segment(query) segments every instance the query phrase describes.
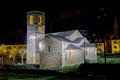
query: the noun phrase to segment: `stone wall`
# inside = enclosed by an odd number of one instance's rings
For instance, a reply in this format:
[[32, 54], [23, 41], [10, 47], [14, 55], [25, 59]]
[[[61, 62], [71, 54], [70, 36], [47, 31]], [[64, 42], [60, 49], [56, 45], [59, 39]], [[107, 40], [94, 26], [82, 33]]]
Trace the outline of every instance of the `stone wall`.
[[45, 37], [45, 40], [43, 41], [44, 43], [44, 49], [41, 50], [40, 53], [41, 51], [40, 56], [40, 67], [43, 68], [61, 68], [62, 64], [62, 46], [61, 42], [54, 38], [50, 36]]
[[84, 63], [84, 56], [83, 51], [78, 49], [79, 50], [65, 50], [65, 66], [69, 66], [73, 65], [80, 64]]
[[94, 47], [85, 47], [87, 48], [82, 48], [84, 52], [85, 56], [85, 62], [92, 63], [96, 63], [97, 61], [97, 57], [96, 48]]
[[27, 64], [39, 64], [40, 53], [39, 50], [39, 42], [44, 39], [44, 34], [40, 34], [33, 31], [28, 31], [27, 34]]
[[35, 64], [35, 41], [33, 37], [34, 35], [35, 37], [35, 33], [31, 31], [28, 31], [27, 34], [27, 64]]
[[77, 29], [75, 32], [74, 32], [69, 36], [66, 37], [71, 40], [72, 41], [73, 41], [77, 38], [83, 37], [79, 32]]
[[62, 62], [61, 61], [62, 57], [61, 59], [62, 56], [59, 54], [47, 53], [43, 53], [39, 56], [41, 56], [40, 59], [40, 68], [61, 68]]

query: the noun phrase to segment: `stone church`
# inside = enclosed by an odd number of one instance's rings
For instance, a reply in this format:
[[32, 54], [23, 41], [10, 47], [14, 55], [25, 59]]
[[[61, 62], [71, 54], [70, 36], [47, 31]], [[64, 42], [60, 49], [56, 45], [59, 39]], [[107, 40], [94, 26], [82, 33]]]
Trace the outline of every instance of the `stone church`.
[[69, 66], [83, 64], [85, 62], [92, 63], [96, 63], [97, 61], [96, 47], [92, 46], [87, 39], [83, 36], [81, 34], [78, 30], [74, 30], [66, 31], [62, 32], [50, 33], [45, 34], [45, 13], [40, 11], [29, 11], [31, 12], [27, 12], [27, 64], [39, 64], [40, 66], [40, 68], [63, 68], [65, 66]]

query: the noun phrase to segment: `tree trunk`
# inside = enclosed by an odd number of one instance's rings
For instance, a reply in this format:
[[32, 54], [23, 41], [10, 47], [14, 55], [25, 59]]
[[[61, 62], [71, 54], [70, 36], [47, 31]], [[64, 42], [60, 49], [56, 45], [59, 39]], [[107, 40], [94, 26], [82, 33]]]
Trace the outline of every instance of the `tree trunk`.
[[15, 56], [13, 56], [13, 64], [15, 64]]
[[23, 65], [23, 58], [25, 57], [21, 56], [21, 62]]

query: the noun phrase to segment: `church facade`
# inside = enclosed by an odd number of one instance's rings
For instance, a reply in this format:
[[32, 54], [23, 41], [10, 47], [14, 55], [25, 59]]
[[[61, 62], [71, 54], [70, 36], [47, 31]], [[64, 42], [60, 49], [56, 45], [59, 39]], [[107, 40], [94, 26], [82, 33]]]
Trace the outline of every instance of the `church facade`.
[[51, 33], [45, 34], [45, 13], [40, 11], [29, 11], [31, 12], [27, 12], [27, 64], [39, 64], [40, 66], [40, 68], [63, 68], [65, 66], [69, 66], [83, 64], [85, 62], [91, 63], [95, 63], [97, 62], [97, 58], [96, 47], [92, 46], [87, 39], [83, 36], [81, 34], [78, 30], [73, 30], [61, 32]]

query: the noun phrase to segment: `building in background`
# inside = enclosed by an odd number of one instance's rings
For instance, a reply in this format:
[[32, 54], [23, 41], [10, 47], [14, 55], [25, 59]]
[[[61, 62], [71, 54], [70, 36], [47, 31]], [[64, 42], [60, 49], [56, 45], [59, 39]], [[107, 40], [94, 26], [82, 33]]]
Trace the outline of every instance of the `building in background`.
[[113, 31], [109, 36], [109, 40], [110, 38], [109, 43], [111, 47], [111, 53], [116, 54], [120, 54], [120, 36], [118, 24], [118, 20], [116, 15], [115, 15], [113, 27]]
[[111, 50], [113, 54], [120, 54], [120, 39], [112, 39], [111, 42]]
[[104, 54], [104, 41], [103, 43], [102, 39], [96, 39], [95, 42], [92, 42], [93, 45], [96, 46], [97, 50], [97, 53], [100, 54], [100, 53]]
[[103, 53], [101, 54], [104, 54], [104, 41], [103, 36], [101, 36], [95, 33], [93, 33], [88, 30], [80, 30], [80, 32], [83, 36], [87, 38], [90, 43], [97, 48], [97, 53], [99, 54]]
[[[94, 33], [95, 34], [91, 35], [91, 38], [90, 36], [89, 40], [92, 44], [96, 46], [97, 50], [97, 53], [103, 53], [112, 54], [116, 54], [120, 53], [120, 41], [119, 43], [120, 39], [120, 36], [119, 29], [118, 25], [117, 16], [115, 15], [113, 26], [113, 31], [110, 32], [106, 35], [99, 37], [97, 36], [100, 36]], [[92, 37], [93, 36], [95, 37]]]

